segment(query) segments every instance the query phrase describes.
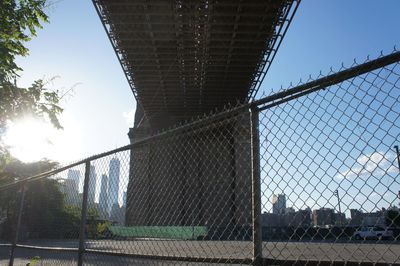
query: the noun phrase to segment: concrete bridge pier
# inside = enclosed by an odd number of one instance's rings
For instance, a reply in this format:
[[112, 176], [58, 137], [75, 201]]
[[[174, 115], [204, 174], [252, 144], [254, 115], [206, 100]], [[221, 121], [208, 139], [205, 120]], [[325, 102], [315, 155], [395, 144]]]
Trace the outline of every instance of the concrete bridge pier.
[[[250, 113], [246, 112], [239, 115], [222, 119], [213, 123], [202, 125], [153, 138], [153, 140], [135, 146], [131, 151], [130, 176], [127, 193], [126, 226], [207, 226], [210, 238], [222, 239], [249, 239], [251, 235], [250, 225], [252, 220], [251, 195], [251, 146]], [[147, 123], [142, 121], [141, 125], [131, 128], [129, 135], [131, 144], [149, 135], [149, 128]]]

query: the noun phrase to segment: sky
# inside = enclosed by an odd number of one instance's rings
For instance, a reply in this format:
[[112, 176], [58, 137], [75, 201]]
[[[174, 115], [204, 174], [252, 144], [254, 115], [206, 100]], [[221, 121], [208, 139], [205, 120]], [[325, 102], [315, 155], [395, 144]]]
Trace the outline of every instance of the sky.
[[[27, 46], [30, 50], [30, 55], [17, 61], [24, 70], [18, 82], [19, 85], [29, 85], [33, 80], [43, 78], [47, 80], [55, 78], [53, 82], [49, 83], [49, 87], [66, 91], [72, 88], [72, 93], [68, 93], [62, 104], [65, 110], [61, 118], [64, 128], [64, 132], [52, 132], [51, 136], [60, 135], [47, 149], [42, 149], [45, 157], [52, 157], [57, 160], [66, 163], [121, 146], [129, 143], [127, 132], [132, 124], [136, 102], [113, 50], [91, 1], [87, 0], [64, 0], [53, 3], [48, 10], [50, 21]], [[264, 93], [269, 94], [273, 91], [290, 86], [290, 82], [296, 83], [300, 78], [307, 79], [310, 74], [317, 75], [320, 71], [328, 72], [330, 67], [338, 68], [343, 63], [348, 65], [352, 63], [354, 58], [363, 61], [367, 55], [377, 56], [381, 50], [388, 54], [395, 45], [400, 45], [400, 35], [398, 31], [400, 20], [398, 14], [400, 3], [394, 0], [376, 1], [367, 0], [351, 1], [340, 0], [332, 1], [309, 0], [302, 2], [260, 90], [259, 97]]]
[[54, 134], [63, 134], [61, 140], [49, 148], [48, 154], [63, 164], [124, 145], [129, 143], [127, 135], [129, 128], [133, 123], [133, 118], [136, 102], [105, 32], [91, 1], [64, 0], [57, 2], [49, 8], [50, 23], [45, 25], [36, 38], [26, 44], [31, 53], [28, 57], [19, 59], [18, 64], [24, 69], [21, 79], [17, 81], [19, 85], [29, 85], [33, 80], [43, 78], [47, 80], [57, 77], [48, 87], [65, 91], [73, 89], [65, 98], [61, 105], [65, 109], [61, 119], [64, 130]]
[[[57, 131], [44, 125], [37, 126], [28, 124], [20, 125], [16, 124], [8, 142], [17, 146], [12, 150], [17, 157], [27, 161], [44, 157], [59, 161], [64, 164], [128, 144], [127, 132], [132, 125], [136, 102], [119, 63], [91, 1], [87, 0], [60, 0], [50, 6], [48, 10], [50, 21], [27, 45], [31, 54], [24, 58], [18, 58], [17, 63], [24, 69], [17, 84], [27, 86], [34, 80], [42, 78], [50, 81], [48, 87], [68, 92], [61, 104], [64, 110], [61, 120], [64, 130]], [[377, 1], [367, 0], [356, 0], [352, 1], [342, 0], [329, 1], [321, 0], [303, 0], [265, 79], [258, 97], [289, 86], [291, 82], [297, 83], [301, 77], [305, 81], [310, 75], [317, 76], [320, 72], [325, 73], [329, 72], [330, 68], [339, 69], [342, 63], [348, 66], [352, 64], [354, 59], [362, 63], [368, 55], [372, 58], [377, 57], [382, 50], [385, 54], [392, 52], [394, 46], [400, 47], [400, 17], [397, 13], [400, 9], [400, 1], [392, 0]], [[46, 132], [46, 148], [38, 142], [30, 141], [39, 132]], [[28, 142], [37, 143], [31, 147], [32, 154], [25, 149], [18, 148], [19, 144]], [[104, 165], [105, 172], [108, 167]]]

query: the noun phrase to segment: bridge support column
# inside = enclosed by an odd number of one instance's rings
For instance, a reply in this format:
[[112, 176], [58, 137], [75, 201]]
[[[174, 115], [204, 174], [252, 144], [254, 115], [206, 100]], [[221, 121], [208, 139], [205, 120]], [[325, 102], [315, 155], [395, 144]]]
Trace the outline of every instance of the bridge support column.
[[[209, 236], [218, 239], [251, 239], [252, 211], [252, 167], [251, 162], [252, 154], [251, 115], [249, 111], [239, 115], [227, 117], [216, 122], [165, 134], [135, 146], [131, 151], [131, 166], [127, 197], [126, 226], [208, 226]], [[135, 133], [141, 134], [137, 129], [131, 129], [131, 141], [135, 141]]]

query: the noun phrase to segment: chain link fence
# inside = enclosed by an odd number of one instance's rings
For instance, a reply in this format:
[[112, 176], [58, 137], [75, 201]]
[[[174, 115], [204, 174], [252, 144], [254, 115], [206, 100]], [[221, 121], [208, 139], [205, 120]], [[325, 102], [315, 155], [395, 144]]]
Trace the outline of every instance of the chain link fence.
[[[398, 151], [395, 147], [398, 143], [400, 134], [400, 75], [400, 67], [398, 61], [372, 70], [366, 66], [373, 66], [377, 63], [372, 61], [360, 66], [353, 65], [359, 74], [342, 80], [338, 74], [352, 71], [342, 68], [337, 74], [333, 73], [339, 81], [318, 91], [262, 110], [260, 114], [261, 161], [263, 240], [264, 256], [268, 257], [273, 264], [302, 261], [326, 262], [341, 261], [360, 263], [399, 263], [400, 189]], [[306, 83], [314, 83], [311, 78]]]
[[202, 265], [207, 264], [300, 265], [396, 265], [400, 261], [399, 170], [399, 154], [396, 148], [400, 134], [400, 78], [399, 52], [321, 76], [246, 105], [240, 105], [186, 124], [113, 151], [98, 155], [48, 173], [17, 181], [0, 187], [0, 265], [128, 265], [132, 264], [155, 265]]

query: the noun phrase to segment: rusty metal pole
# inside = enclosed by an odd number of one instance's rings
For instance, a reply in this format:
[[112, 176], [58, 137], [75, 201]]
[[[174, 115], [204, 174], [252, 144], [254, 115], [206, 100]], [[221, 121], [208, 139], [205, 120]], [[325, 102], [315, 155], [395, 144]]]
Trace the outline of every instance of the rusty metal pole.
[[25, 187], [26, 183], [24, 182], [21, 187], [21, 193], [19, 205], [19, 208], [17, 216], [16, 230], [11, 249], [10, 254], [9, 266], [13, 266], [15, 254], [15, 249], [18, 242], [22, 216], [23, 212], [24, 203], [25, 197], [25, 193], [26, 189]]
[[90, 160], [85, 161], [85, 174], [84, 181], [83, 194], [82, 201], [81, 220], [80, 227], [79, 240], [78, 261], [78, 266], [82, 266], [83, 264], [83, 257], [85, 250], [85, 235], [86, 219], [87, 215], [88, 199], [89, 184], [90, 172]]
[[250, 112], [251, 120], [251, 160], [252, 182], [252, 225], [253, 247], [253, 265], [257, 266], [262, 265], [262, 243], [261, 210], [261, 192], [260, 169], [260, 154], [259, 131], [259, 111], [257, 107], [253, 107]]

